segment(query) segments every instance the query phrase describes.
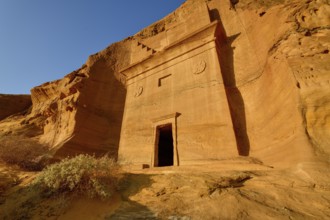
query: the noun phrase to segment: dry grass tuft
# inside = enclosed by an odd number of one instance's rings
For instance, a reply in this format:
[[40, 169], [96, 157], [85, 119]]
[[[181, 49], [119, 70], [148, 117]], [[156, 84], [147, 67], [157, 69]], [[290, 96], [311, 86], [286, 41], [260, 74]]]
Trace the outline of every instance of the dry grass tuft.
[[220, 191], [223, 189], [229, 188], [233, 188], [242, 187], [244, 184], [244, 182], [252, 178], [249, 174], [243, 173], [238, 173], [238, 174], [231, 176], [227, 176], [221, 177], [217, 180], [213, 182], [208, 184], [208, 191], [209, 195], [213, 194], [216, 191]]
[[17, 165], [21, 168], [25, 170], [35, 171], [43, 169], [47, 163], [49, 156], [49, 150], [47, 146], [42, 145], [36, 141], [25, 137], [19, 136], [5, 136], [0, 138], [0, 160], [7, 164], [12, 165]]

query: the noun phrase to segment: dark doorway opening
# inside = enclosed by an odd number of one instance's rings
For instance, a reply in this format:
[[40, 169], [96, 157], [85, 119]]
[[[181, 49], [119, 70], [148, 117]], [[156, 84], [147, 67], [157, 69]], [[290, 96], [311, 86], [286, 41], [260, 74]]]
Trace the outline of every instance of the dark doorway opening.
[[173, 141], [172, 130], [172, 126], [171, 124], [167, 124], [169, 125], [162, 126], [158, 128], [159, 135], [158, 146], [158, 165], [159, 167], [164, 166], [173, 166], [173, 155], [174, 157], [173, 150]]

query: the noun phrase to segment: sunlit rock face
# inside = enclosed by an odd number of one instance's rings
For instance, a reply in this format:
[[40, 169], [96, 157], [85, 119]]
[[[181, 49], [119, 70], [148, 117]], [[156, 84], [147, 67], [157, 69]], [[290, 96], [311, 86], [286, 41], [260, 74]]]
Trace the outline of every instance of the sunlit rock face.
[[112, 45], [100, 52], [91, 56], [81, 68], [56, 81], [43, 84], [31, 90], [32, 110], [28, 115], [19, 115], [0, 121], [1, 134], [24, 132], [53, 148], [54, 157], [59, 158], [80, 153], [87, 153], [99, 155], [108, 154], [123, 161], [152, 166], [158, 166], [159, 137], [168, 135], [169, 128], [161, 128], [170, 123], [173, 146], [172, 165], [199, 163], [240, 155], [256, 157], [275, 166], [287, 166], [304, 162], [329, 159], [330, 153], [330, 57], [329, 53], [330, 31], [330, 7], [327, 0], [309, 1], [266, 1], [238, 0], [234, 1], [216, 0], [188, 0], [174, 12], [131, 37]]
[[[328, 53], [330, 38], [329, 31], [330, 21], [329, 12], [330, 8], [326, 1], [247, 1], [242, 0], [230, 5], [225, 1], [214, 1], [209, 4], [218, 8], [221, 19], [228, 41], [222, 45], [221, 54], [226, 54], [220, 60], [221, 68], [234, 73], [235, 79], [231, 80], [228, 89], [234, 91], [231, 87], [236, 87], [243, 99], [245, 114], [247, 134], [250, 145], [250, 155], [261, 158], [279, 166], [286, 166], [300, 162], [313, 160], [314, 156], [319, 155], [318, 159], [329, 160], [329, 119], [328, 82], [330, 78], [329, 71], [330, 66]], [[235, 103], [235, 98], [229, 96], [229, 102]], [[240, 108], [235, 108], [237, 112]]]

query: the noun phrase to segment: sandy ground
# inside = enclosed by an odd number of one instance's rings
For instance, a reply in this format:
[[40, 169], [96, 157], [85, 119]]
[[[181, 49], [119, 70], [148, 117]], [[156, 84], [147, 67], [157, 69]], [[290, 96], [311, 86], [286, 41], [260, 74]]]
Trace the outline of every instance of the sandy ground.
[[23, 172], [15, 168], [6, 167], [2, 165], [0, 169], [1, 190], [0, 209], [0, 219], [330, 219], [330, 184], [327, 164], [318, 163], [308, 164], [299, 164], [289, 169], [281, 170], [263, 164], [256, 160], [249, 158], [238, 158], [229, 160], [196, 166], [166, 167], [140, 170], [129, 167], [124, 168], [124, 176], [120, 184], [118, 191], [111, 199], [104, 201], [96, 199], [90, 199], [73, 196], [65, 196], [49, 197], [41, 196], [37, 189], [29, 187], [29, 183], [37, 173]]

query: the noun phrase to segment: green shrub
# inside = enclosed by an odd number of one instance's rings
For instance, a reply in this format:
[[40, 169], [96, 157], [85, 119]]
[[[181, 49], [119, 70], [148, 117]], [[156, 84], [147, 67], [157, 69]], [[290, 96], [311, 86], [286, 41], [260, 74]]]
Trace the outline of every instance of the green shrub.
[[53, 164], [45, 168], [34, 181], [34, 184], [39, 185], [46, 191], [52, 194], [57, 193], [66, 193], [71, 192], [89, 196], [90, 197], [108, 198], [112, 195], [116, 188], [118, 180], [119, 167], [118, 166], [113, 159], [105, 156], [100, 158], [96, 158], [88, 155], [80, 155], [73, 158], [63, 159], [61, 162]]
[[13, 165], [17, 165], [22, 168], [28, 170], [42, 170], [47, 163], [49, 156], [49, 149], [45, 146], [32, 139], [15, 135], [10, 136], [6, 136], [0, 137], [0, 160], [8, 164]]

